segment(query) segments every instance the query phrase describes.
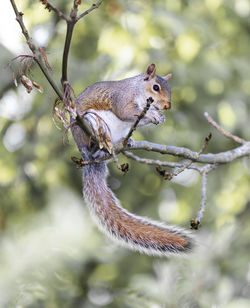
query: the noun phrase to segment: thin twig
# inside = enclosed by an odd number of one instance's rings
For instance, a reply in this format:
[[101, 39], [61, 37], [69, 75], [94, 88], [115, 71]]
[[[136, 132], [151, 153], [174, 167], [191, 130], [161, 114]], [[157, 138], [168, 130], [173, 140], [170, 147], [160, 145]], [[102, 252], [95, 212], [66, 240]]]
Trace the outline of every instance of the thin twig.
[[[39, 49], [39, 47], [36, 47], [34, 43], [33, 45], [32, 39], [29, 34], [27, 29], [23, 21], [23, 13], [18, 11], [15, 1], [16, 0], [10, 0], [11, 3], [14, 11], [16, 15], [16, 18], [19, 24], [26, 39], [26, 41], [28, 45], [34, 56], [30, 56], [30, 57], [34, 57], [35, 62], [36, 61], [44, 75], [60, 99], [62, 102], [63, 100], [63, 94], [55, 82], [47, 67], [47, 66], [44, 62], [44, 56]], [[79, 114], [77, 112], [76, 120], [82, 128], [87, 133], [85, 134], [91, 135], [90, 130]]]
[[69, 83], [65, 81], [63, 84], [63, 104], [65, 109], [73, 119], [76, 119], [77, 115], [77, 113], [76, 109], [75, 104], [72, 98], [72, 93], [74, 96], [74, 92], [73, 89]]
[[79, 5], [77, 1], [75, 0], [73, 2], [73, 6], [70, 13], [70, 17], [71, 18], [67, 19], [67, 30], [65, 40], [64, 48], [63, 52], [62, 67], [62, 73], [61, 82], [63, 86], [63, 83], [68, 81], [67, 73], [68, 61], [68, 57], [71, 43], [74, 27], [77, 21], [76, 18], [77, 17], [78, 5]]
[[43, 58], [44, 62], [46, 66], [49, 70], [50, 71], [52, 71], [52, 69], [48, 61], [47, 55], [46, 54], [44, 50], [42, 49], [44, 48], [38, 47], [38, 50], [41, 54]]
[[127, 163], [122, 164], [122, 165], [120, 164], [116, 155], [114, 151], [112, 154], [112, 158], [111, 156], [112, 159], [115, 163], [117, 168], [125, 174], [128, 172], [129, 168], [129, 164]]
[[117, 168], [120, 170], [122, 169], [117, 157], [115, 153], [113, 151], [112, 156], [113, 156], [113, 160], [115, 163]]
[[63, 95], [62, 92], [57, 85], [54, 80], [43, 61], [43, 56], [38, 50], [37, 52], [36, 50], [35, 59], [44, 75], [56, 93], [61, 100], [63, 99]]
[[67, 73], [68, 61], [68, 57], [71, 43], [73, 32], [74, 27], [75, 25], [75, 21], [68, 21], [67, 24], [67, 29], [65, 41], [63, 54], [62, 67], [62, 75], [61, 80], [62, 86], [64, 82], [68, 81]]
[[221, 127], [220, 126], [215, 120], [213, 120], [211, 116], [206, 112], [205, 111], [204, 115], [208, 122], [218, 130], [221, 134], [230, 139], [231, 139], [240, 144], [243, 144], [247, 142], [247, 141], [239, 137], [232, 134]]
[[200, 227], [200, 223], [203, 216], [204, 210], [205, 212], [205, 208], [207, 197], [207, 174], [214, 169], [218, 167], [218, 164], [207, 164], [201, 168], [201, 172], [200, 172], [202, 176], [201, 189], [201, 197], [200, 208], [197, 214], [196, 218], [191, 219], [190, 223], [191, 227], [191, 229], [195, 229], [196, 230]]
[[129, 139], [132, 135], [139, 123], [145, 116], [150, 107], [150, 106], [154, 101], [152, 97], [149, 97], [146, 101], [148, 102], [142, 111], [139, 115], [134, 123], [131, 127], [127, 135], [124, 139], [122, 143], [125, 148], [127, 144]]
[[[23, 13], [18, 11], [15, 0], [10, 0], [12, 6], [16, 16], [16, 20], [17, 20], [22, 30], [22, 32], [25, 37], [27, 43], [34, 56], [34, 59], [39, 66], [42, 72], [62, 102], [63, 100], [63, 94], [55, 82], [49, 71], [46, 63], [44, 63], [44, 52], [41, 52], [41, 48], [39, 51], [39, 47], [36, 47], [31, 38], [25, 25], [23, 21]], [[70, 17], [72, 24], [68, 27], [67, 32], [65, 43], [63, 62], [62, 67], [63, 67], [63, 71], [61, 80], [67, 81], [67, 65], [69, 49], [72, 36], [73, 32], [74, 25], [80, 18], [76, 20], [77, 14], [77, 9], [79, 2], [75, 0], [73, 7], [71, 11]], [[75, 119], [88, 136], [91, 135], [89, 127], [86, 124], [79, 113], [77, 111], [77, 115]], [[101, 3], [99, 0], [95, 7], [89, 10], [89, 12], [98, 7]], [[67, 22], [69, 24], [68, 18], [64, 18]]]
[[27, 55], [21, 54], [23, 55], [19, 55], [11, 59], [7, 65], [8, 66], [9, 66], [15, 61], [20, 58], [22, 58], [21, 61], [23, 58], [27, 58], [34, 59], [34, 56], [32, 55]]
[[[197, 159], [199, 159], [199, 158], [202, 153], [206, 148], [208, 145], [208, 143], [211, 139], [212, 135], [210, 132], [205, 139], [205, 140], [201, 148], [197, 154]], [[190, 161], [186, 162], [182, 167], [177, 169], [177, 170], [173, 172], [172, 176], [176, 176], [178, 175], [186, 169], [193, 163], [191, 159]]]
[[[160, 164], [156, 167], [156, 171], [166, 180], [170, 180], [175, 176], [179, 175], [182, 172], [187, 169], [191, 169], [190, 167], [193, 163], [193, 161], [192, 160], [188, 160], [188, 161], [180, 165], [182, 166], [178, 167], [180, 166], [176, 166], [174, 170], [171, 172], [169, 172], [161, 168]], [[198, 151], [196, 157], [198, 160], [200, 156], [207, 146], [213, 134], [209, 133], [204, 142], [199, 152]], [[206, 171], [201, 171], [201, 166], [200, 168], [195, 168], [201, 173]]]
[[[68, 59], [74, 28], [74, 27], [77, 22], [81, 17], [79, 15], [77, 18], [78, 7], [80, 3], [80, 1], [76, 0], [73, 1], [73, 6], [71, 10], [69, 18], [66, 19], [67, 25], [67, 29], [64, 46], [62, 62], [62, 70], [61, 83], [63, 87], [64, 91], [66, 89], [65, 84], [69, 84], [67, 71], [68, 69]], [[79, 112], [75, 110], [75, 107], [74, 110], [76, 113], [76, 118], [74, 115], [73, 117], [79, 124], [84, 131], [88, 136], [91, 136], [91, 132], [88, 126], [83, 119]], [[95, 8], [99, 8], [100, 3], [95, 7]], [[82, 13], [82, 17], [86, 16]], [[92, 10], [94, 9], [93, 7]]]
[[104, 0], [98, 0], [96, 3], [92, 4], [92, 6], [88, 9], [79, 15], [76, 19], [77, 21], [79, 20], [91, 12], [99, 7], [103, 1]]
[[10, 0], [12, 6], [16, 16], [16, 19], [20, 26], [22, 30], [22, 32], [26, 39], [26, 41], [29, 47], [34, 54], [36, 50], [36, 47], [33, 42], [31, 37], [30, 37], [26, 28], [23, 21], [23, 13], [18, 11], [16, 4], [14, 0]]
[[86, 165], [94, 164], [102, 162], [113, 158], [114, 157], [110, 154], [107, 154], [107, 155], [101, 158], [100, 158], [93, 160], [89, 161], [85, 161], [82, 159], [81, 158], [79, 159], [75, 157], [71, 157], [72, 161], [76, 163], [79, 167], [84, 167]]
[[[184, 165], [181, 163], [169, 162], [165, 161], [157, 160], [142, 158], [133, 154], [132, 153], [127, 151], [123, 151], [122, 153], [127, 157], [141, 163], [148, 165], [152, 165], [168, 167], [173, 168], [180, 168]], [[188, 169], [193, 169], [198, 171], [201, 172], [201, 167], [193, 164], [189, 166]]]
[[204, 209], [205, 211], [206, 197], [206, 192], [207, 176], [207, 172], [204, 172], [202, 175], [201, 192], [201, 198], [200, 209], [197, 215], [196, 219], [199, 224], [203, 215]]
[[197, 215], [196, 220], [198, 223], [199, 225], [202, 217], [203, 217], [203, 213], [205, 209], [206, 202], [207, 196], [206, 198], [207, 192], [207, 174], [218, 166], [218, 165], [214, 164], [216, 165], [207, 165], [202, 167], [202, 171], [201, 172], [202, 176], [201, 189], [201, 198], [200, 209]]
[[93, 4], [90, 8], [78, 16], [77, 17], [78, 7], [82, 1], [76, 0], [73, 1], [73, 6], [71, 10], [70, 15], [69, 17], [66, 17], [57, 7], [53, 5], [47, 0], [40, 0], [45, 6], [46, 9], [54, 11], [58, 16], [66, 21], [67, 25], [67, 29], [64, 47], [63, 53], [62, 66], [62, 72], [61, 83], [63, 86], [64, 82], [68, 81], [67, 71], [68, 63], [68, 57], [72, 38], [74, 27], [77, 22], [92, 11], [100, 6], [103, 0], [99, 0], [98, 2]]
[[146, 141], [136, 141], [129, 147], [127, 146], [124, 150], [134, 151], [135, 150], [142, 150], [151, 151], [163, 154], [167, 154], [182, 158], [189, 159], [195, 162], [213, 164], [217, 164], [215, 163], [222, 164], [229, 163], [239, 158], [246, 157], [250, 156], [250, 142], [247, 142], [241, 146], [228, 151], [217, 153], [200, 154], [199, 158], [197, 158], [197, 152], [194, 152], [187, 148], [183, 147], [179, 147], [168, 145], [158, 144]]
[[28, 45], [34, 56], [35, 61], [36, 61], [43, 73], [46, 78], [56, 93], [60, 98], [61, 100], [63, 97], [62, 92], [58, 87], [56, 84], [47, 68], [45, 62], [44, 64], [43, 56], [39, 50], [35, 45], [32, 40], [32, 39], [29, 34], [27, 29], [24, 24], [23, 19], [23, 13], [18, 11], [16, 4], [14, 0], [10, 0], [12, 6], [16, 16], [16, 20], [17, 20], [22, 30], [22, 32], [26, 39], [26, 41]]
[[57, 17], [64, 19], [66, 21], [68, 21], [68, 19], [56, 6], [52, 5], [49, 1], [45, 0], [40, 0], [40, 1], [44, 6], [45, 4], [45, 9], [48, 9], [49, 13], [52, 10], [53, 11], [59, 16]]

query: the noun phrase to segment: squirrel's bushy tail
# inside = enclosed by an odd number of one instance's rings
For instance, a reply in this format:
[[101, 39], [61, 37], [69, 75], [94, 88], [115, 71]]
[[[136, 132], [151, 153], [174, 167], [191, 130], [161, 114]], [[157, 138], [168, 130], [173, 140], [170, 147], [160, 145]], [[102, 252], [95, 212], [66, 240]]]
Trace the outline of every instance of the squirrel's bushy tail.
[[192, 247], [192, 239], [187, 231], [174, 227], [165, 225], [145, 218], [139, 217], [130, 213], [121, 207], [118, 200], [106, 184], [106, 178], [107, 168], [105, 163], [99, 163], [97, 164], [89, 164], [84, 167], [84, 181], [83, 190], [85, 199], [87, 202], [93, 216], [102, 230], [114, 240], [118, 243], [137, 251], [151, 255], [155, 255], [162, 256], [171, 253], [188, 252]]

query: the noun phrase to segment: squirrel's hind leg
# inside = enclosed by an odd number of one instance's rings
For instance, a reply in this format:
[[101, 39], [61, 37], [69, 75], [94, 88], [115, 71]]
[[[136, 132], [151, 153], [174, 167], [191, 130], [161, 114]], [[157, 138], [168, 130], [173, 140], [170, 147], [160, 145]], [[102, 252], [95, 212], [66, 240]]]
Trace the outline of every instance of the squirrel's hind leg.
[[99, 147], [101, 150], [104, 146], [107, 149], [109, 153], [112, 153], [113, 147], [113, 146], [111, 138], [111, 133], [109, 128], [107, 124], [98, 114], [95, 110], [89, 110], [89, 111], [85, 113], [84, 118], [89, 125], [90, 125], [92, 132], [98, 141], [99, 143]]
[[81, 153], [84, 159], [84, 160], [88, 161], [97, 160], [95, 159], [100, 159], [104, 158], [104, 157], [109, 155], [108, 151], [98, 148], [97, 144], [96, 146], [95, 144], [90, 150], [89, 146], [85, 145], [81, 148]]

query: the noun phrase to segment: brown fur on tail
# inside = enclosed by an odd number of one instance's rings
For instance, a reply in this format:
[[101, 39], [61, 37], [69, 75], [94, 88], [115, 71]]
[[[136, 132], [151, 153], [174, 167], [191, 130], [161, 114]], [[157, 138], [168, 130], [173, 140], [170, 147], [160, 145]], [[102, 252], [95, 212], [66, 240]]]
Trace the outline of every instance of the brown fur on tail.
[[102, 230], [118, 243], [134, 250], [151, 255], [157, 255], [162, 256], [171, 253], [187, 252], [192, 248], [193, 244], [192, 238], [188, 232], [179, 228], [165, 225], [158, 222], [137, 216], [130, 213], [121, 207], [118, 200], [107, 186], [106, 181], [106, 167], [105, 163], [101, 163], [97, 164], [91, 164], [84, 167], [84, 195], [93, 216]]

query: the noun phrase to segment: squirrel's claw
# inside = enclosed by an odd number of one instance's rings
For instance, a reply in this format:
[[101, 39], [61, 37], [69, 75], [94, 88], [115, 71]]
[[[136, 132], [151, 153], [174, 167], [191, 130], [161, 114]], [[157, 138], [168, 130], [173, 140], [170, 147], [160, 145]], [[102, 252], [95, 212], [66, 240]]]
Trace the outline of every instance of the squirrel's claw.
[[161, 113], [158, 111], [152, 110], [151, 112], [150, 110], [142, 120], [141, 122], [142, 125], [146, 125], [151, 123], [157, 125], [164, 122], [165, 120], [165, 116]]
[[154, 122], [151, 123], [158, 125], [157, 124], [163, 123], [165, 121], [165, 117], [162, 113], [158, 112], [157, 111], [155, 116], [154, 114]]

